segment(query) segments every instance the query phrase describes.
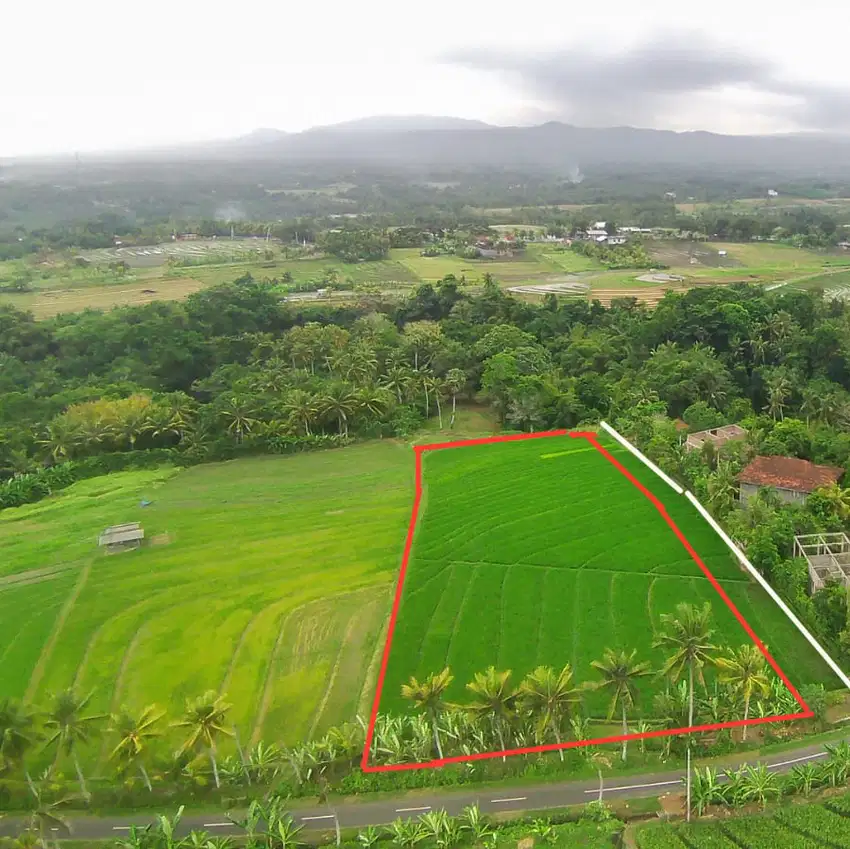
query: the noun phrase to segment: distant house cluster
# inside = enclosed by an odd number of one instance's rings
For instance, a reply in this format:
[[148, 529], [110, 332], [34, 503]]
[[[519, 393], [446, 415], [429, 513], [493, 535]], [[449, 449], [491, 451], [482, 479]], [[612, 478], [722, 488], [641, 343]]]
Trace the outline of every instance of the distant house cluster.
[[615, 246], [625, 244], [627, 240], [627, 234], [625, 228], [621, 228], [617, 229], [616, 233], [609, 233], [606, 221], [600, 221], [595, 223], [585, 231], [580, 231], [576, 233], [576, 239], [590, 241], [600, 244]]

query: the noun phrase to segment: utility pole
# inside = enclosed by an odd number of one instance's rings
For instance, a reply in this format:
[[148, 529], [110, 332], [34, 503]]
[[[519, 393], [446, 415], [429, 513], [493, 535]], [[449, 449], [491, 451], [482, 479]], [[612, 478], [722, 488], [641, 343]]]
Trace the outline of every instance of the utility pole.
[[691, 817], [691, 752], [690, 737], [688, 738], [687, 759], [687, 769], [686, 792], [686, 821], [690, 823]]

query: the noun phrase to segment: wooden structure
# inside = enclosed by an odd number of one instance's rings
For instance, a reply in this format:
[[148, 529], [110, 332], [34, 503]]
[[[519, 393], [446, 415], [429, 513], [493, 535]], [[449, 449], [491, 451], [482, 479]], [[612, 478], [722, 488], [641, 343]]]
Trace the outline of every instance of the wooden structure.
[[827, 581], [834, 580], [850, 588], [850, 540], [844, 532], [834, 533], [810, 534], [795, 536], [794, 557], [804, 557], [808, 564], [810, 592], [814, 593], [823, 588]]
[[139, 522], [133, 522], [110, 527], [104, 530], [99, 536], [98, 545], [105, 548], [108, 554], [139, 548], [144, 538], [144, 532]]

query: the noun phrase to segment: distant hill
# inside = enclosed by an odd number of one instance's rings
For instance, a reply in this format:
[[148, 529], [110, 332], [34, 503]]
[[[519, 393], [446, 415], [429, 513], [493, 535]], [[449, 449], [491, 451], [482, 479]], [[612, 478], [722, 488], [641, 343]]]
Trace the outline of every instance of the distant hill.
[[[413, 115], [373, 117], [292, 133], [262, 128], [242, 137], [143, 151], [84, 156], [86, 162], [152, 162], [223, 161], [245, 164], [252, 162], [294, 165], [340, 165], [346, 167], [365, 167], [465, 169], [495, 168], [545, 172], [595, 168], [618, 169], [633, 173], [642, 169], [713, 171], [720, 178], [727, 172], [752, 172], [812, 176], [850, 173], [850, 136], [816, 133], [754, 136], [734, 136], [703, 132], [675, 132], [627, 127], [583, 128], [555, 122], [529, 127], [503, 127], [457, 118]], [[14, 162], [19, 171], [27, 160], [19, 159]]]
[[747, 169], [812, 173], [850, 169], [850, 138], [831, 135], [734, 136], [703, 132], [677, 132], [627, 127], [583, 128], [555, 122], [529, 127], [500, 127], [458, 119], [409, 116], [398, 118], [372, 118], [270, 138], [243, 137], [236, 144], [219, 146], [218, 153], [237, 152], [262, 159], [271, 158], [294, 162], [312, 162], [411, 167], [484, 167], [557, 169], [598, 166], [619, 167], [629, 170], [643, 166], [707, 166], [734, 170]]
[[420, 131], [475, 130], [490, 129], [494, 126], [481, 121], [453, 117], [439, 116], [413, 115], [409, 116], [375, 116], [329, 125], [312, 127], [306, 133], [329, 132], [411, 132]]

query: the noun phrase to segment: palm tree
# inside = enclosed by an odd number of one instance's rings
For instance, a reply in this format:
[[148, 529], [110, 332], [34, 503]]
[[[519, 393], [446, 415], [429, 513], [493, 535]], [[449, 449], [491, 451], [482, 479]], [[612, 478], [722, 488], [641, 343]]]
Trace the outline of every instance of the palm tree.
[[348, 437], [348, 428], [349, 416], [353, 415], [356, 410], [356, 396], [349, 386], [343, 383], [334, 383], [327, 389], [325, 394], [318, 400], [319, 410], [323, 416], [331, 416], [337, 419], [339, 434]]
[[152, 785], [143, 761], [146, 742], [162, 735], [156, 726], [165, 714], [154, 705], [149, 705], [137, 717], [124, 708], [120, 713], [112, 715], [111, 731], [119, 736], [119, 741], [109, 756], [127, 765], [135, 764], [140, 771], [148, 791], [152, 791]]
[[315, 422], [318, 412], [317, 397], [302, 389], [293, 389], [286, 397], [282, 405], [282, 409], [297, 427], [303, 428], [307, 436], [311, 435], [311, 424]]
[[791, 394], [791, 385], [787, 378], [781, 374], [773, 374], [766, 382], [768, 401], [764, 409], [769, 412], [775, 420], [777, 416], [780, 420], [784, 419], [784, 410], [787, 405], [786, 403]]
[[435, 746], [440, 759], [444, 758], [437, 722], [438, 715], [444, 709], [443, 696], [446, 690], [453, 680], [453, 678], [448, 667], [441, 672], [430, 676], [420, 683], [415, 677], [411, 677], [409, 683], [402, 685], [401, 690], [402, 697], [412, 702], [415, 708], [425, 711], [431, 724]]
[[599, 782], [598, 797], [598, 801], [601, 805], [603, 801], [604, 786], [603, 775], [603, 770], [611, 768], [612, 764], [611, 760], [606, 753], [596, 750], [589, 753], [588, 762], [596, 768]]
[[425, 418], [427, 419], [430, 414], [430, 402], [431, 394], [436, 392], [437, 385], [436, 380], [432, 373], [428, 369], [424, 368], [415, 370], [412, 383], [417, 388], [423, 392], [425, 401]]
[[207, 751], [212, 767], [216, 787], [220, 788], [220, 782], [216, 757], [216, 741], [219, 736], [232, 736], [232, 732], [227, 726], [225, 720], [231, 705], [225, 702], [223, 698], [214, 691], [209, 691], [195, 700], [187, 701], [184, 718], [173, 725], [189, 729], [189, 735], [179, 751], [180, 754], [196, 752], [200, 749]]
[[[694, 674], [705, 687], [703, 667], [710, 662], [717, 647], [710, 642], [713, 630], [710, 626], [711, 618], [711, 606], [707, 601], [701, 609], [684, 602], [676, 606], [677, 615], [662, 614], [661, 621], [663, 630], [653, 646], [673, 650], [662, 669], [662, 674], [675, 684], [688, 669], [688, 727], [694, 727]], [[689, 822], [692, 780], [690, 766], [690, 738], [688, 738], [688, 753], [686, 817]]]
[[53, 801], [48, 801], [44, 798], [40, 789], [35, 791], [35, 804], [30, 814], [30, 831], [39, 835], [42, 849], [48, 849], [47, 835], [54, 830], [63, 829], [70, 832], [70, 824], [59, 812], [60, 807], [73, 799], [68, 797]]
[[452, 404], [451, 417], [449, 427], [453, 428], [455, 422], [456, 410], [456, 400], [457, 396], [462, 390], [466, 384], [468, 378], [466, 372], [458, 368], [453, 368], [448, 371], [445, 378], [445, 386], [451, 397]]
[[443, 424], [441, 400], [445, 395], [447, 391], [445, 381], [436, 377], [429, 378], [431, 387], [434, 397], [438, 415], [438, 423], [439, 429], [443, 429]]
[[[744, 721], [749, 718], [750, 703], [753, 695], [769, 696], [771, 692], [771, 682], [767, 674], [765, 658], [757, 646], [751, 643], [745, 644], [723, 656], [717, 658], [713, 661], [719, 670], [719, 680], [723, 683], [730, 685], [734, 691], [740, 692], [744, 702]], [[747, 741], [747, 725], [743, 726], [742, 740]]]
[[55, 767], [62, 752], [72, 757], [83, 795], [89, 796], [77, 755], [77, 750], [80, 745], [84, 745], [90, 741], [98, 723], [105, 719], [106, 715], [83, 715], [91, 698], [91, 694], [83, 698], [78, 697], [73, 689], [68, 689], [55, 696], [44, 724], [45, 728], [51, 733], [45, 744], [46, 748], [56, 743], [56, 753], [51, 770]]
[[[572, 668], [567, 664], [558, 674], [550, 667], [540, 666], [527, 676], [520, 686], [518, 692], [521, 703], [536, 717], [538, 734], [541, 740], [547, 728], [551, 730], [558, 744], [562, 743], [560, 731], [564, 718], [569, 716], [574, 706], [580, 703], [580, 687], [574, 686]], [[563, 750], [559, 750], [560, 759], [564, 759]]]
[[19, 768], [23, 771], [31, 792], [35, 795], [36, 790], [25, 764], [26, 753], [35, 745], [38, 737], [35, 727], [35, 715], [19, 702], [7, 698], [0, 702], [0, 767]]
[[385, 413], [392, 405], [392, 397], [386, 389], [371, 387], [367, 386], [355, 391], [355, 405], [358, 411], [368, 415], [376, 419]]
[[367, 385], [373, 382], [378, 369], [378, 362], [374, 350], [361, 344], [351, 350], [346, 375], [348, 379], [359, 385]]
[[[627, 714], [629, 709], [635, 705], [638, 695], [637, 681], [651, 674], [650, 663], [634, 661], [638, 650], [633, 650], [629, 653], [607, 649], [601, 661], [594, 661], [590, 664], [602, 675], [602, 681], [594, 685], [594, 689], [604, 689], [611, 693], [611, 699], [608, 711], [608, 718], [612, 719], [619, 705], [621, 710], [622, 724], [622, 731], [624, 735], [628, 734]], [[622, 740], [622, 760], [625, 761], [627, 756], [627, 740]]]
[[82, 443], [83, 437], [76, 422], [72, 422], [60, 416], [48, 425], [46, 435], [37, 442], [46, 447], [50, 457], [55, 464], [69, 459], [73, 456], [74, 449]]
[[253, 426], [257, 424], [257, 419], [253, 417], [254, 413], [253, 407], [248, 400], [232, 395], [218, 414], [227, 421], [227, 428], [228, 432], [235, 435], [237, 444], [241, 444], [245, 433], [249, 433]]
[[474, 700], [464, 708], [473, 716], [479, 718], [489, 718], [503, 751], [507, 748], [504, 735], [505, 728], [514, 716], [517, 702], [517, 693], [510, 685], [511, 671], [497, 672], [495, 667], [491, 666], [483, 673], [476, 673], [474, 680], [466, 685], [468, 690], [473, 694]]
[[381, 385], [385, 388], [396, 393], [398, 404], [401, 405], [410, 387], [412, 379], [412, 373], [408, 366], [401, 365], [395, 365], [388, 370]]
[[733, 469], [729, 463], [721, 461], [718, 465], [716, 470], [708, 475], [707, 482], [708, 502], [715, 514], [721, 517], [730, 511], [734, 505], [738, 493], [738, 489]]
[[694, 679], [695, 675], [704, 687], [703, 667], [710, 662], [717, 647], [710, 642], [713, 631], [711, 627], [711, 605], [707, 602], [700, 608], [684, 602], [677, 605], [676, 614], [662, 614], [661, 618], [662, 630], [659, 636], [653, 643], [654, 647], [669, 649], [671, 653], [661, 670], [661, 674], [665, 676], [673, 683], [677, 683], [687, 669], [688, 675], [688, 725], [694, 726]]

